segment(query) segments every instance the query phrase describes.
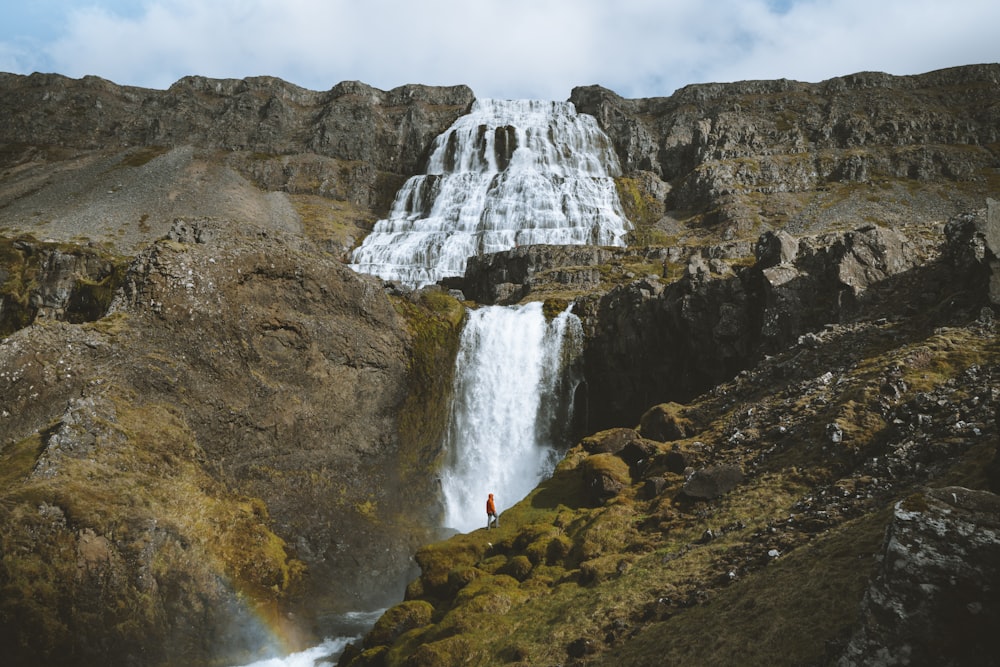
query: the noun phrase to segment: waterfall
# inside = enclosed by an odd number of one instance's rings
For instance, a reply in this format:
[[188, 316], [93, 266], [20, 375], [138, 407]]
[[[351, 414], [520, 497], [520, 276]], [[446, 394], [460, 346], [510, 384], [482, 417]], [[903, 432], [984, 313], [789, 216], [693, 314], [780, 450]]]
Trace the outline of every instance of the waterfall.
[[471, 110], [435, 140], [425, 174], [411, 177], [398, 192], [387, 220], [380, 220], [352, 257], [352, 269], [416, 287], [437, 282], [440, 278], [463, 275], [468, 257], [534, 244], [575, 245], [623, 245], [628, 224], [618, 199], [613, 178], [621, 171], [611, 144], [592, 116], [577, 114], [573, 103], [527, 100], [484, 100], [476, 100]]
[[[418, 288], [446, 277], [463, 275], [467, 257], [533, 244], [574, 245], [623, 245], [628, 226], [612, 178], [621, 172], [611, 144], [591, 116], [577, 115], [571, 102], [480, 100], [435, 141], [426, 174], [410, 178], [397, 194], [388, 219], [379, 221], [352, 258], [352, 269]], [[490, 306], [469, 311], [456, 360], [454, 394], [443, 444], [447, 459], [440, 475], [446, 527], [465, 532], [486, 526], [485, 500], [493, 492], [499, 513], [522, 499], [550, 474], [572, 431], [574, 394], [579, 383], [583, 330], [579, 319], [568, 310], [549, 320], [538, 302], [512, 307]], [[324, 652], [338, 654], [347, 640], [338, 636], [309, 651], [264, 664], [287, 667], [310, 661]]]
[[579, 318], [567, 311], [548, 322], [538, 302], [516, 307], [490, 307], [471, 311], [463, 332], [455, 372], [454, 398], [444, 443], [449, 459], [441, 477], [447, 527], [466, 532], [486, 525], [485, 503], [488, 493], [495, 493], [498, 512], [522, 499], [551, 471], [572, 422], [572, 397], [578, 383], [576, 365], [583, 340]]

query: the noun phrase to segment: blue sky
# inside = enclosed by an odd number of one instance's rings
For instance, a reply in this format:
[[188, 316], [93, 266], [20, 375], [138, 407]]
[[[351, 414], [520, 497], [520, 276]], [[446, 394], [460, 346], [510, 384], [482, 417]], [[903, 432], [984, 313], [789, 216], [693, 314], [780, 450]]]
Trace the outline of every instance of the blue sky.
[[664, 96], [689, 83], [786, 78], [812, 82], [861, 71], [914, 74], [957, 65], [1000, 61], [1000, 2], [993, 0], [546, 0], [25, 0], [0, 0], [0, 72], [54, 72], [77, 78], [91, 73], [121, 84], [163, 89], [190, 73], [227, 79], [270, 74], [312, 90], [326, 90], [343, 80], [359, 80], [385, 90], [407, 83], [470, 85], [479, 97], [566, 99], [575, 85], [601, 84], [627, 97]]

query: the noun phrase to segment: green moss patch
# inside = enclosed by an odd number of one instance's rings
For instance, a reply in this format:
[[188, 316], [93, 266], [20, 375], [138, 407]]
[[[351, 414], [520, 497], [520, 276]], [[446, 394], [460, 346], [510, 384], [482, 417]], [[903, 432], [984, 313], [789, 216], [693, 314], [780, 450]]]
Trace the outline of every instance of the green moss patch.
[[[66, 655], [102, 656], [112, 663], [125, 654], [138, 654], [147, 642], [158, 646], [170, 618], [226, 613], [227, 606], [241, 601], [257, 613], [281, 621], [281, 603], [303, 579], [304, 565], [290, 557], [285, 543], [269, 529], [267, 509], [260, 500], [231, 494], [200, 467], [204, 455], [191, 429], [170, 405], [143, 405], [121, 398], [110, 415], [91, 414], [73, 425], [56, 425], [5, 450], [4, 482], [0, 499], [0, 638], [12, 648], [15, 660], [57, 662]], [[90, 636], [103, 638], [102, 645], [87, 645]]]

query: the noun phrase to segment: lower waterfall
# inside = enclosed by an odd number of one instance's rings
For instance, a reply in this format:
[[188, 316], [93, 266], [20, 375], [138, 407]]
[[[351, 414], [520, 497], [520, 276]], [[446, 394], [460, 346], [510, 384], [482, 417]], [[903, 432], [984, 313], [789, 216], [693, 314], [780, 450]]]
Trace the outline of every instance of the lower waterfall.
[[548, 321], [539, 302], [514, 307], [486, 307], [471, 311], [464, 329], [455, 370], [454, 397], [444, 442], [447, 460], [441, 477], [446, 527], [463, 532], [486, 526], [485, 502], [489, 493], [494, 493], [499, 512], [525, 497], [553, 468], [571, 430], [573, 395], [579, 382], [576, 370], [582, 339], [580, 320], [568, 310]]

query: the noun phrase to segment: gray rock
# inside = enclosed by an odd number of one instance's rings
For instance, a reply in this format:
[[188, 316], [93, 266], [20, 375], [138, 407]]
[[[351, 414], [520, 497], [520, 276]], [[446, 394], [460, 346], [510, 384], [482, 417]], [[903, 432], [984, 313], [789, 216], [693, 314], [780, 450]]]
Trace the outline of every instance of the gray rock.
[[784, 264], [788, 264], [794, 261], [798, 247], [798, 241], [790, 234], [782, 230], [775, 232], [768, 231], [761, 235], [755, 248], [755, 255], [758, 268], [765, 269]]
[[699, 470], [692, 474], [682, 487], [682, 493], [689, 498], [699, 500], [710, 500], [726, 494], [742, 482], [745, 477], [739, 466], [733, 465], [718, 465]]
[[858, 627], [837, 663], [840, 667], [896, 665], [995, 665], [1000, 654], [1000, 529], [1000, 498], [994, 494], [958, 487], [947, 487], [931, 490], [897, 503], [886, 537], [882, 562], [864, 597]]

